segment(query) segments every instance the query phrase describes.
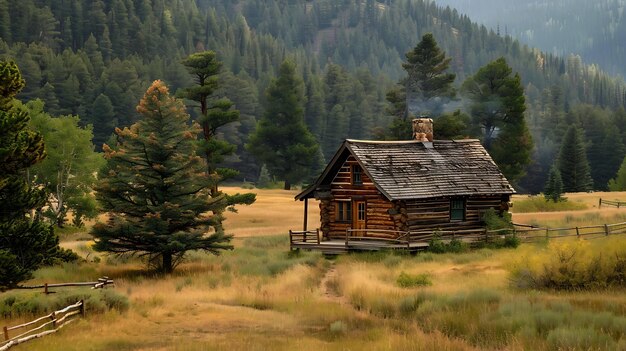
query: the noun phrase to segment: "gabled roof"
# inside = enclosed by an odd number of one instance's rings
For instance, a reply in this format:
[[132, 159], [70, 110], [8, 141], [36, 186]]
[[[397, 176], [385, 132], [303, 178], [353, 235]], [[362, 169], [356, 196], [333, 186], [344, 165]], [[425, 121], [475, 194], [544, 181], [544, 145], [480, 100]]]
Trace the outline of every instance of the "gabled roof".
[[471, 139], [467, 140], [436, 140], [431, 143], [425, 143], [418, 141], [373, 141], [345, 140], [322, 174], [315, 183], [296, 196], [297, 200], [313, 197], [316, 189], [329, 185], [349, 154], [353, 155], [376, 186], [389, 200], [400, 200], [455, 196], [512, 194], [516, 192], [500, 171], [479, 140]]

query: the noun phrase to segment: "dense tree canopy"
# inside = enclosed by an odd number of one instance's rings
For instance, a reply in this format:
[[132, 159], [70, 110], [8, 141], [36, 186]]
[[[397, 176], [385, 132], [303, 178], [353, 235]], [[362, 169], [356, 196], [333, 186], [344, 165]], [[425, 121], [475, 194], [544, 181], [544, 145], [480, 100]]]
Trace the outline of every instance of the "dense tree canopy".
[[14, 98], [25, 85], [17, 65], [13, 62], [0, 61], [0, 290], [14, 287], [19, 283], [31, 277], [31, 272], [48, 262], [52, 262], [59, 254], [58, 239], [51, 227], [43, 222], [34, 214], [46, 203], [46, 191], [28, 182], [27, 173], [29, 168], [41, 162], [45, 157], [44, 142], [41, 134], [29, 128], [29, 112], [14, 106]]
[[260, 160], [266, 164], [269, 171], [273, 176], [285, 180], [284, 189], [289, 190], [292, 184], [311, 178], [321, 166], [321, 156], [319, 145], [304, 123], [304, 97], [302, 80], [296, 76], [295, 65], [286, 60], [281, 66], [278, 77], [272, 81], [267, 91], [267, 106], [263, 117], [259, 122], [257, 129], [250, 138], [249, 149]]
[[165, 272], [171, 272], [189, 250], [203, 250], [217, 255], [222, 250], [233, 248], [229, 243], [231, 236], [225, 235], [221, 227], [221, 214], [227, 203], [225, 196], [211, 197], [211, 189], [217, 179], [206, 174], [206, 164], [202, 157], [196, 155], [197, 137], [200, 130], [197, 125], [189, 126], [189, 117], [182, 102], [171, 97], [163, 81], [155, 81], [145, 94], [137, 108], [143, 118], [131, 127], [116, 130], [118, 145], [104, 146], [107, 163], [101, 174], [102, 179], [96, 188], [98, 200], [104, 210], [110, 213], [110, 220], [105, 223], [97, 223], [91, 231], [96, 239], [95, 249], [120, 254], [135, 254], [146, 256], [153, 265]]
[[557, 161], [563, 184], [563, 190], [566, 192], [582, 192], [591, 190], [593, 183], [590, 173], [590, 168], [581, 131], [575, 125], [568, 128], [563, 140], [560, 149]]
[[526, 168], [530, 161], [531, 151], [533, 147], [532, 138], [526, 124], [524, 113], [526, 109], [524, 93], [519, 74], [513, 75], [511, 69], [504, 58], [499, 58], [480, 69], [475, 75], [468, 78], [463, 84], [463, 94], [471, 100], [470, 111], [473, 133], [479, 136], [483, 144], [508, 179], [515, 182], [523, 176]]

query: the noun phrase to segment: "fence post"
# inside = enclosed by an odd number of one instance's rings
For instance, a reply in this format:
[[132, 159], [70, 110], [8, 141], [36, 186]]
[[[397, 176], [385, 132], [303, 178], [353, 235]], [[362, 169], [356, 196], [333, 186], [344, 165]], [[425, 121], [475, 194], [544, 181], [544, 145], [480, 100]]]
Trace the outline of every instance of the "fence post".
[[319, 246], [320, 242], [319, 228], [316, 229], [317, 239], [317, 243]]
[[8, 327], [6, 326], [3, 327], [4, 337], [7, 342], [9, 340]]
[[50, 315], [50, 317], [52, 321], [53, 325], [52, 323], [53, 329], [57, 329], [56, 312], [52, 312]]
[[579, 229], [580, 228], [576, 227], [576, 234], [579, 239], [580, 236]]
[[345, 246], [347, 250], [348, 247], [348, 243], [349, 239], [348, 234], [349, 234], [349, 230], [347, 227], [346, 231], [345, 242]]
[[546, 239], [549, 239], [549, 228], [546, 228]]
[[610, 235], [609, 234], [609, 229], [608, 224], [604, 224], [606, 236]]
[[45, 283], [44, 286], [44, 292], [46, 295], [49, 294], [48, 285], [48, 283]]
[[85, 304], [84, 300], [81, 299], [80, 302], [80, 313], [83, 318], [84, 318], [86, 314], [85, 309]]
[[601, 208], [602, 204], [602, 200], [600, 197], [599, 202], [599, 203], [598, 207]]

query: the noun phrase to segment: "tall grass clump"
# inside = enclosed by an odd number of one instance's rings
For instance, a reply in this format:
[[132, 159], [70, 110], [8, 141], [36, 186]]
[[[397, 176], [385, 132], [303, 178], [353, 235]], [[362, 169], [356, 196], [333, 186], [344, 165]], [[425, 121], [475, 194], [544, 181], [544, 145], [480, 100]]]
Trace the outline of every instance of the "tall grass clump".
[[545, 250], [523, 258], [514, 263], [510, 268], [512, 286], [525, 289], [578, 290], [590, 290], [614, 287], [626, 288], [626, 242], [617, 238], [609, 238], [591, 243], [587, 241], [550, 242]]
[[119, 311], [126, 311], [129, 306], [128, 298], [112, 289], [97, 290], [85, 289], [78, 289], [71, 291], [60, 291], [54, 294], [46, 295], [40, 292], [36, 292], [14, 291], [6, 293], [0, 296], [0, 316], [7, 318], [15, 318], [23, 316], [38, 316], [50, 313], [75, 303], [80, 300], [84, 300], [86, 308], [89, 313], [100, 313], [110, 309], [115, 309]]
[[429, 274], [422, 274], [412, 275], [405, 272], [401, 272], [396, 281], [398, 285], [403, 288], [409, 288], [425, 286], [431, 286], [432, 282], [431, 278]]
[[555, 202], [546, 200], [543, 196], [532, 196], [526, 199], [515, 201], [514, 206], [510, 209], [515, 213], [543, 212], [566, 211], [574, 211], [587, 209], [587, 205], [580, 202], [569, 201], [563, 197], [560, 201]]

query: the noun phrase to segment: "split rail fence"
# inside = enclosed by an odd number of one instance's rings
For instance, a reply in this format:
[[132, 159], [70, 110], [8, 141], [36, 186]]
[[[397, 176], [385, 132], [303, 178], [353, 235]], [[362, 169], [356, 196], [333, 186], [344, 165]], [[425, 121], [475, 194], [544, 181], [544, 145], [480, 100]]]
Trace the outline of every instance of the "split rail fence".
[[605, 200], [601, 198], [599, 200], [598, 207], [600, 208], [603, 206], [602, 205], [619, 208], [622, 207], [626, 207], [626, 202], [619, 201], [615, 201]]
[[91, 286], [91, 289], [100, 289], [105, 287], [109, 285], [113, 285], [114, 281], [105, 276], [93, 282], [87, 282], [65, 283], [57, 283], [53, 284], [45, 283], [40, 285], [26, 286], [18, 286], [17, 289], [44, 289], [43, 293], [48, 294], [55, 293], [55, 291], [50, 290], [54, 288], [67, 287], [72, 287]]
[[[60, 329], [78, 318], [78, 316], [85, 317], [85, 304], [82, 299], [74, 304], [53, 312], [47, 315], [26, 323], [14, 326], [7, 326], [3, 327], [4, 340], [0, 342], [0, 351], [4, 351], [8, 350], [13, 346], [38, 338], [57, 332]], [[16, 331], [20, 334], [13, 336], [9, 335]]]

